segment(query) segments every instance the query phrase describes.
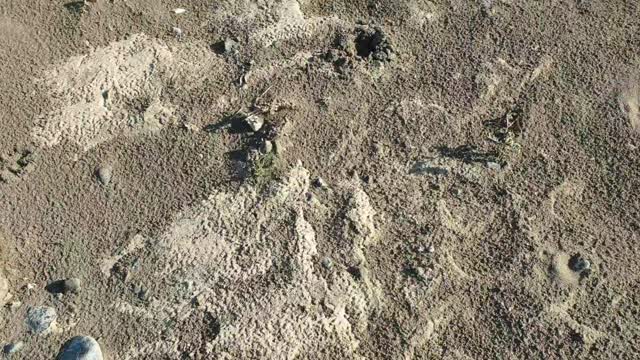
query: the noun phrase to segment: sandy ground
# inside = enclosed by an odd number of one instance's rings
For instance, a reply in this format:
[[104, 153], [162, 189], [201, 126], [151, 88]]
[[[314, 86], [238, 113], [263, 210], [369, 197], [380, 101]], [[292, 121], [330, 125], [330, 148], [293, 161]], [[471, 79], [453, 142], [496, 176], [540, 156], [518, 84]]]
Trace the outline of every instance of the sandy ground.
[[[0, 4], [0, 336], [3, 345], [22, 341], [24, 345], [11, 359], [53, 359], [64, 342], [79, 334], [96, 338], [106, 359], [627, 359], [640, 357], [640, 179], [640, 6], [637, 2], [581, 0], [526, 2], [506, 0], [463, 1], [295, 0], [156, 1], [99, 0], [90, 2], [4, 0]], [[55, 309], [56, 320], [43, 334], [34, 334], [27, 321], [30, 311], [44, 305]], [[78, 277], [82, 287], [77, 293], [53, 294], [51, 282]], [[264, 119], [264, 127], [253, 133], [243, 122], [247, 113]]]

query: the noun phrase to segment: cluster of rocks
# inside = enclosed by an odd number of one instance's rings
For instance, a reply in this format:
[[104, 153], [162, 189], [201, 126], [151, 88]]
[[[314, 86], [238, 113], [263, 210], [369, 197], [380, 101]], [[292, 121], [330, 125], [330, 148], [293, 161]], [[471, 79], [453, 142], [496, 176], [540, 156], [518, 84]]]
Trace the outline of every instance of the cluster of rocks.
[[[56, 358], [58, 360], [102, 360], [103, 358], [101, 349], [97, 341], [91, 337], [87, 336], [76, 336], [67, 341], [61, 348]], [[51, 333], [56, 327], [56, 323], [58, 316], [55, 308], [47, 306], [33, 306], [28, 309], [25, 318], [25, 324], [31, 334], [39, 336], [45, 335]], [[74, 278], [52, 281], [44, 288], [49, 292], [53, 294], [78, 294], [81, 289], [81, 283], [80, 279]], [[22, 351], [26, 346], [24, 341], [16, 341], [3, 345], [2, 352], [5, 357], [9, 358]], [[7, 280], [0, 276], [0, 282], [5, 283]], [[11, 304], [20, 303], [15, 301], [10, 304], [10, 310], [15, 307]], [[27, 286], [27, 290], [35, 287]]]

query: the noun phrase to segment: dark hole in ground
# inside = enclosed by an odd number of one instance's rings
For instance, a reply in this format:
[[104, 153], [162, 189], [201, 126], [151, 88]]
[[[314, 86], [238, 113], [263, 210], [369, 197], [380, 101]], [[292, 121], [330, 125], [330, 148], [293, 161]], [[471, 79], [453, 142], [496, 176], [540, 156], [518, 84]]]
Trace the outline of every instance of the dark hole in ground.
[[362, 279], [362, 275], [361, 271], [358, 267], [354, 266], [351, 266], [347, 268], [347, 272], [352, 275], [354, 279], [359, 281], [360, 280]]
[[245, 120], [246, 115], [238, 113], [235, 114], [227, 115], [223, 117], [221, 121], [217, 123], [208, 125], [203, 130], [212, 133], [220, 131], [228, 128], [229, 133], [236, 134], [248, 133], [252, 132], [250, 127]]
[[380, 47], [383, 41], [383, 37], [382, 33], [378, 31], [369, 32], [361, 31], [356, 38], [355, 43], [357, 55], [363, 58], [367, 58], [380, 49]]
[[52, 294], [63, 293], [64, 291], [64, 280], [58, 280], [50, 283], [45, 287], [45, 290]]

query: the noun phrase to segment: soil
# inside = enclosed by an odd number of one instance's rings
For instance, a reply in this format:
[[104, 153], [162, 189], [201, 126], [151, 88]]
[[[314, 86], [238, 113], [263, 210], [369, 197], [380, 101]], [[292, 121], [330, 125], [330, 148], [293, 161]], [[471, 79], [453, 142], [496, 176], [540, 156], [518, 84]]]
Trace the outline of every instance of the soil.
[[[25, 344], [11, 359], [52, 359], [67, 340], [79, 335], [95, 337], [107, 359], [566, 359], [640, 358], [640, 74], [640, 6], [637, 2], [576, 0], [531, 2], [504, 0], [463, 1], [380, 0], [98, 1], [4, 0], [0, 8], [0, 342]], [[42, 334], [31, 334], [26, 320], [29, 310], [44, 306], [56, 309], [56, 322]], [[67, 279], [74, 279], [74, 291], [47, 291]], [[264, 125], [254, 133], [243, 120], [262, 118]]]

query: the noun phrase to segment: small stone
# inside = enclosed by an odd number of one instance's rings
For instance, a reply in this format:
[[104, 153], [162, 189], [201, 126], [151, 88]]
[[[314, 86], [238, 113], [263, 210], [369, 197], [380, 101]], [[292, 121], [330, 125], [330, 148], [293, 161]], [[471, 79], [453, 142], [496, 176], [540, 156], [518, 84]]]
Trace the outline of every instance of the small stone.
[[30, 331], [36, 334], [43, 334], [48, 332], [57, 319], [57, 315], [55, 309], [48, 307], [43, 306], [39, 307], [34, 307], [29, 309], [27, 313], [26, 321], [25, 321]]
[[498, 171], [502, 169], [501, 165], [495, 162], [487, 162], [486, 165], [490, 170]]
[[321, 263], [322, 263], [323, 267], [324, 267], [329, 270], [332, 269], [333, 265], [333, 261], [329, 258], [324, 258]]
[[80, 292], [81, 288], [81, 283], [80, 279], [76, 278], [72, 278], [64, 280], [63, 285], [63, 293], [72, 293], [76, 294]]
[[183, 36], [183, 32], [181, 28], [175, 27], [173, 27], [172, 30], [173, 34], [178, 38], [181, 38]]
[[187, 12], [187, 10], [182, 8], [176, 8], [172, 10], [174, 13], [178, 15], [183, 14]]
[[235, 50], [237, 49], [238, 43], [235, 41], [229, 38], [228, 38], [224, 40], [224, 52], [226, 53], [230, 53]]
[[247, 116], [244, 120], [245, 122], [253, 132], [256, 132], [260, 130], [264, 124], [264, 119], [260, 116], [253, 114]]
[[329, 187], [325, 180], [323, 178], [319, 177], [314, 180], [313, 185], [318, 188], [325, 189], [326, 189]]
[[108, 165], [103, 165], [99, 167], [98, 167], [96, 171], [96, 175], [98, 180], [102, 185], [106, 186], [110, 183], [112, 178], [113, 170], [112, 166]]
[[14, 301], [13, 301], [7, 304], [9, 309], [11, 310], [15, 310], [19, 308], [22, 304], [21, 301], [16, 301], [18, 300]]
[[428, 250], [429, 253], [433, 253], [435, 252], [435, 248], [434, 245], [430, 244], [432, 245], [429, 245]]
[[580, 254], [574, 254], [569, 260], [568, 267], [572, 270], [579, 273], [590, 270], [591, 266], [589, 261], [588, 260], [583, 258]]
[[103, 358], [100, 346], [96, 340], [88, 336], [78, 336], [71, 339], [64, 344], [57, 356], [55, 360], [102, 360]]
[[267, 154], [272, 152], [273, 150], [273, 143], [270, 141], [267, 140], [263, 142], [260, 149], [263, 154]]
[[28, 283], [25, 287], [27, 291], [30, 291], [35, 289], [36, 285], [32, 283]]
[[24, 346], [24, 344], [22, 341], [6, 344], [3, 348], [3, 352], [4, 354], [9, 356], [14, 354], [20, 351]]
[[409, 173], [416, 175], [426, 175], [431, 174], [429, 175], [441, 176], [439, 175], [445, 176], [449, 174], [449, 170], [445, 168], [441, 167], [435, 166], [428, 162], [421, 161], [414, 164], [414, 166], [410, 169]]

